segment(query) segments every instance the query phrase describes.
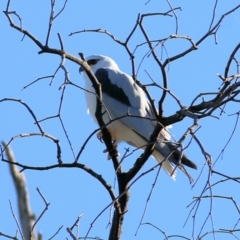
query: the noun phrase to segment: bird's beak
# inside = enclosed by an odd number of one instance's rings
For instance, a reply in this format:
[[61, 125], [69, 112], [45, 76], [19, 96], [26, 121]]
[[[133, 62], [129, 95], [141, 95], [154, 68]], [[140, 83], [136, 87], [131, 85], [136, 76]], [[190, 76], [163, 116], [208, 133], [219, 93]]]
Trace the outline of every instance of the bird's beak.
[[81, 66], [79, 69], [79, 73], [82, 74], [80, 73], [84, 71], [84, 68]]

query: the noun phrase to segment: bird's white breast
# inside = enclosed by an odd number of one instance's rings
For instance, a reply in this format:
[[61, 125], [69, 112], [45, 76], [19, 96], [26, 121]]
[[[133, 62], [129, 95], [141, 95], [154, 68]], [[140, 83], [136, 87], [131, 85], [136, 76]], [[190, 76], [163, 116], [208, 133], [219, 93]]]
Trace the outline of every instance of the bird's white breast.
[[85, 74], [84, 75], [85, 85], [85, 89], [88, 91], [85, 91], [85, 96], [87, 104], [87, 110], [89, 114], [91, 114], [95, 121], [97, 122], [96, 117], [95, 119], [96, 104], [96, 100], [95, 89], [93, 87], [91, 82]]

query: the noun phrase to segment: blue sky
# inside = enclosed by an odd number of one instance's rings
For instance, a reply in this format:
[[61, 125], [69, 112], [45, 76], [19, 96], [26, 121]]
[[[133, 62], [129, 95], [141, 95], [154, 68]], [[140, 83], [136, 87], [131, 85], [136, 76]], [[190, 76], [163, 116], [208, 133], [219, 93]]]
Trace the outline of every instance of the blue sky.
[[[57, 33], [61, 34], [66, 51], [76, 56], [81, 52], [88, 56], [94, 54], [106, 55], [114, 59], [123, 71], [131, 74], [131, 64], [126, 50], [104, 34], [94, 33], [82, 33], [68, 37], [71, 32], [87, 29], [106, 29], [123, 42], [135, 24], [138, 13], [165, 12], [170, 10], [166, 1], [152, 0], [145, 6], [146, 1], [69, 1], [63, 13], [54, 21], [50, 41], [50, 47], [60, 48]], [[37, 186], [51, 205], [37, 226], [37, 230], [43, 233], [44, 239], [50, 238], [62, 224], [64, 227], [55, 239], [70, 238], [65, 229], [73, 224], [79, 214], [84, 211], [79, 230], [79, 236], [85, 236], [93, 220], [100, 211], [110, 203], [110, 199], [104, 188], [93, 178], [79, 169], [56, 169], [47, 171], [25, 171], [32, 210], [38, 217], [45, 206], [36, 190]], [[38, 54], [39, 48], [27, 37], [22, 41], [22, 34], [11, 28], [3, 12], [0, 16], [2, 42], [1, 47], [0, 98], [10, 98], [21, 99], [30, 106], [39, 120], [57, 114], [61, 95], [59, 88], [65, 79], [63, 71], [58, 72], [53, 84], [49, 86], [50, 79], [41, 80], [21, 92], [23, 87], [40, 77], [53, 74], [60, 63], [59, 55]], [[240, 41], [240, 9], [224, 19], [217, 34], [218, 44], [215, 44], [213, 35], [203, 42], [197, 50], [170, 64], [168, 71], [169, 88], [181, 101], [187, 107], [200, 92], [216, 92], [221, 83], [216, 73], [224, 74], [225, 67], [231, 52]], [[199, 196], [206, 182], [208, 171], [206, 165], [201, 178], [193, 189], [186, 177], [179, 170], [177, 181], [173, 181], [161, 170], [143, 221], [150, 222], [169, 234], [182, 235], [191, 239], [193, 234], [196, 238], [210, 210], [210, 199], [203, 199], [197, 212], [196, 225], [193, 232], [192, 216], [184, 228], [182, 228], [190, 210], [186, 208], [194, 196]], [[67, 86], [62, 107], [61, 115], [76, 154], [85, 140], [97, 127], [86, 111], [84, 92], [72, 86]], [[157, 173], [157, 169], [141, 178], [132, 186], [128, 212], [125, 216], [122, 239], [165, 239], [161, 233], [149, 225], [143, 225], [135, 236], [148, 196]], [[200, 120], [197, 136], [214, 161], [221, 152], [232, 132], [236, 121], [236, 115], [228, 116], [239, 111], [239, 105], [235, 103], [227, 106], [222, 117], [217, 110], [215, 114], [220, 119], [212, 118]], [[178, 35], [190, 36], [196, 43], [207, 31], [212, 17], [212, 11], [215, 1], [185, 1], [170, 1], [173, 7], [181, 7], [183, 11], [176, 11], [179, 26]], [[55, 145], [44, 137], [16, 138], [11, 145], [17, 161], [28, 165], [39, 166], [51, 165], [57, 162]], [[39, 132], [33, 119], [23, 106], [14, 102], [1, 102], [0, 134], [1, 139], [7, 142], [14, 136], [24, 133]], [[15, 10], [23, 18], [23, 27], [35, 35], [40, 41], [45, 42], [50, 10], [50, 1], [15, 1], [11, 5], [10, 10]], [[8, 200], [12, 200], [13, 206], [17, 214], [16, 195], [7, 164], [0, 161], [1, 188], [0, 207], [0, 231], [13, 236], [17, 228], [11, 213]], [[114, 173], [111, 161], [107, 161], [107, 155], [102, 153], [105, 147], [94, 135], [81, 155], [80, 162], [86, 164], [104, 177], [110, 184], [114, 184]], [[216, 164], [215, 170], [233, 177], [239, 176], [240, 165], [238, 148], [240, 131], [238, 125], [235, 133], [223, 156]], [[215, 231], [221, 228], [229, 229], [233, 227], [239, 216], [231, 200], [214, 199], [212, 212]], [[175, 33], [175, 18], [158, 16], [145, 19], [144, 24], [150, 39], [161, 39]], [[58, 118], [42, 122], [43, 130], [61, 140], [63, 162], [72, 162], [74, 158]], [[145, 69], [161, 86], [162, 82], [160, 70], [150, 56], [144, 59], [138, 72], [138, 79], [143, 83], [151, 83]], [[240, 203], [239, 184], [229, 181], [213, 187], [213, 195], [232, 196], [238, 205]], [[89, 236], [107, 239], [109, 229], [107, 227], [110, 212], [109, 208], [94, 224]], [[199, 171], [190, 170], [193, 177], [197, 179], [204, 164], [205, 160], [197, 144], [193, 142], [186, 150], [186, 155], [198, 165]], [[174, 39], [165, 44], [170, 57], [189, 47], [189, 43], [183, 40]], [[221, 0], [217, 6], [215, 24], [223, 14], [239, 4], [238, 0], [226, 1]], [[171, 133], [175, 139], [179, 139], [194, 121], [188, 118], [172, 127]], [[79, 66], [66, 60], [71, 81], [83, 87], [83, 77], [78, 73]], [[179, 108], [175, 101], [169, 95], [164, 106], [164, 112], [166, 116], [174, 114]], [[133, 52], [137, 45], [146, 41], [138, 28], [128, 45]], [[149, 48], [145, 45], [135, 51], [135, 60], [138, 67]], [[129, 169], [142, 151], [137, 151], [122, 163], [125, 170]], [[150, 86], [149, 90], [153, 98], [157, 101], [161, 95], [159, 89]], [[147, 171], [157, 163], [150, 157], [140, 173]], [[202, 232], [212, 231], [211, 221], [208, 220]], [[224, 179], [213, 174], [211, 183]], [[7, 1], [0, 1], [0, 10], [5, 10]], [[123, 143], [119, 147], [122, 156], [127, 145]], [[225, 234], [216, 235], [216, 239], [227, 239]], [[62, 6], [59, 0], [56, 4], [56, 13]], [[235, 74], [237, 69], [234, 65], [229, 73]], [[161, 58], [161, 46], [156, 51]], [[212, 235], [203, 239], [214, 239]], [[163, 60], [168, 55], [164, 51]], [[183, 144], [186, 146], [190, 138]]]

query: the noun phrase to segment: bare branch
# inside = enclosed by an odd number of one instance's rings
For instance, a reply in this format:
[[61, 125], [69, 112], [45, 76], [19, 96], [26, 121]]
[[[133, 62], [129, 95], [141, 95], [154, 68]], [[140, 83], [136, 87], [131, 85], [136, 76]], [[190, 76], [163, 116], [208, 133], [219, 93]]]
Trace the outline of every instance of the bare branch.
[[35, 121], [35, 123], [36, 123], [38, 127], [40, 132], [42, 133], [40, 134], [44, 134], [44, 132], [41, 127], [37, 120], [37, 119], [34, 113], [30, 107], [20, 99], [6, 98], [2, 99], [0, 99], [0, 103], [5, 101], [9, 101], [18, 102], [27, 108], [28, 111], [31, 115]]
[[[240, 8], [239, 5], [222, 15], [215, 25], [218, 1], [216, 0], [213, 8], [208, 31], [197, 41], [188, 36], [179, 34], [179, 24], [176, 12], [182, 8], [173, 8], [169, 0], [166, 0], [170, 10], [164, 13], [155, 13], [138, 14], [136, 22], [124, 41], [120, 40], [108, 30], [97, 29], [91, 30], [85, 30], [69, 33], [73, 35], [79, 33], [93, 32], [97, 34], [103, 34], [110, 38], [128, 53], [132, 67], [132, 76], [134, 80], [144, 91], [154, 112], [154, 119], [148, 119], [157, 123], [149, 140], [146, 144], [144, 153], [139, 157], [131, 168], [125, 172], [122, 166], [122, 160], [132, 154], [135, 150], [129, 153], [126, 151], [121, 161], [118, 159], [116, 145], [112, 140], [108, 128], [108, 124], [126, 117], [136, 117], [129, 114], [112, 120], [107, 108], [105, 113], [110, 116], [110, 122], [105, 124], [102, 117], [102, 109], [106, 107], [102, 100], [102, 92], [101, 85], [81, 53], [80, 58], [68, 53], [65, 49], [61, 35], [58, 32], [59, 49], [48, 47], [54, 20], [63, 12], [66, 6], [67, 0], [63, 4], [59, 12], [55, 14], [55, 0], [50, 1], [51, 5], [45, 43], [40, 42], [37, 37], [23, 27], [21, 16], [15, 11], [10, 11], [10, 0], [8, 0], [5, 14], [12, 28], [22, 33], [32, 41], [40, 48], [39, 53], [57, 54], [61, 60], [54, 74], [50, 76], [41, 77], [22, 88], [24, 89], [43, 79], [51, 78], [50, 86], [60, 68], [63, 72], [64, 80], [59, 89], [62, 93], [56, 115], [46, 117], [39, 121], [31, 108], [20, 100], [11, 98], [0, 99], [0, 103], [6, 101], [15, 101], [25, 106], [37, 125], [39, 132], [35, 133], [21, 134], [11, 138], [10, 142], [1, 151], [2, 161], [14, 166], [18, 166], [25, 170], [49, 170], [55, 168], [79, 168], [86, 172], [99, 181], [109, 194], [111, 201], [94, 219], [91, 224], [85, 239], [96, 221], [109, 206], [114, 206], [113, 218], [109, 236], [109, 240], [120, 239], [124, 217], [127, 210], [130, 188], [142, 177], [158, 167], [158, 172], [149, 194], [139, 227], [143, 224], [142, 222], [161, 168], [162, 163], [158, 164], [152, 168], [136, 176], [153, 152], [161, 130], [168, 125], [181, 121], [186, 117], [192, 118], [195, 122], [185, 132], [178, 142], [171, 143], [171, 152], [163, 161], [167, 161], [177, 148], [179, 150], [178, 163], [172, 173], [179, 167], [185, 172], [191, 181], [191, 177], [181, 164], [183, 151], [188, 148], [194, 139], [201, 150], [206, 160], [198, 179], [203, 172], [204, 166], [208, 166], [206, 182], [201, 193], [192, 203], [189, 215], [193, 213], [193, 219], [192, 238], [195, 239], [197, 223], [196, 219], [202, 198], [209, 198], [209, 211], [199, 228], [198, 239], [202, 238], [210, 234], [215, 238], [217, 232], [222, 233], [235, 234], [239, 219], [236, 223], [233, 230], [223, 229], [216, 231], [212, 215], [213, 199], [219, 196], [212, 193], [212, 187], [224, 181], [234, 181], [239, 183], [239, 177], [234, 178], [216, 171], [213, 168], [210, 154], [205, 149], [201, 141], [196, 134], [195, 128], [198, 124], [199, 119], [209, 117], [220, 118], [212, 114], [220, 110], [220, 116], [226, 112], [226, 107], [228, 103], [240, 102], [239, 96], [240, 90], [240, 64], [236, 56], [240, 48], [240, 43], [233, 50], [227, 62], [224, 75], [219, 75], [221, 86], [216, 92], [210, 92], [199, 94], [188, 107], [183, 106], [179, 98], [168, 88], [168, 70], [170, 63], [183, 57], [194, 50], [205, 40], [212, 35], [217, 43], [217, 33], [224, 18]], [[84, 68], [96, 91], [92, 93], [96, 98], [96, 117], [100, 127], [91, 133], [83, 143], [77, 155], [75, 153], [67, 129], [61, 116], [66, 87], [70, 85], [82, 90], [88, 91], [70, 81], [70, 74], [65, 65], [65, 60], [70, 60]], [[28, 166], [17, 162], [13, 163], [3, 158], [3, 153], [15, 138], [31, 137], [34, 136], [42, 136], [50, 139], [56, 144], [58, 164], [41, 167]], [[85, 165], [78, 163], [80, 156], [89, 140], [99, 129], [102, 133], [103, 140], [111, 157], [118, 185], [118, 196], [114, 192], [112, 186], [100, 175]], [[142, 21], [153, 16], [158, 17], [166, 16], [174, 17], [175, 23], [173, 34], [162, 39], [152, 40]], [[73, 163], [62, 163], [60, 141], [42, 130], [40, 122], [55, 118], [59, 119], [63, 131], [74, 158]], [[143, 61], [152, 55], [160, 71], [160, 77], [151, 84], [143, 85], [137, 80], [137, 75]], [[172, 39], [182, 39], [190, 45], [187, 49], [171, 57], [165, 44]], [[176, 101], [179, 107], [178, 112], [164, 118], [164, 106], [168, 93]], [[135, 65], [135, 50], [142, 45], [149, 47], [136, 72]], [[160, 89], [161, 96], [158, 100], [158, 111], [155, 106], [154, 102], [146, 86], [154, 86]], [[139, 28], [145, 42], [137, 45], [133, 53], [129, 46], [131, 41]], [[49, 205], [39, 190], [38, 191], [45, 204], [45, 208], [33, 226], [32, 231], [47, 209]], [[175, 237], [189, 239], [179, 235], [168, 235], [155, 225], [149, 224], [160, 231], [166, 239]], [[72, 239], [79, 239], [71, 232], [79, 223], [79, 217], [72, 227], [67, 229]], [[212, 173], [225, 178], [212, 184]], [[168, 56], [162, 60], [157, 53], [158, 47]], [[239, 112], [233, 132], [223, 150], [231, 140], [237, 126]], [[190, 134], [192, 138], [185, 148], [183, 143]], [[204, 229], [208, 223], [211, 227], [209, 232], [203, 234]], [[229, 74], [233, 64], [238, 70], [234, 73]], [[237, 207], [237, 203], [233, 198], [225, 196], [227, 200], [231, 200]], [[20, 21], [17, 25], [13, 22], [15, 18]], [[161, 143], [170, 145], [168, 140]], [[53, 237], [57, 235], [62, 227], [61, 226]], [[1, 236], [17, 239], [6, 235]]]
[[16, 236], [11, 236], [3, 233], [1, 232], [0, 231], [0, 236], [4, 236], [3, 237], [15, 240], [19, 240], [18, 239]]
[[[28, 197], [28, 193], [26, 185], [26, 181], [24, 176], [23, 173], [19, 173], [19, 172], [15, 164], [9, 164], [10, 169], [13, 180], [15, 187], [17, 193], [18, 207], [20, 218], [20, 222], [23, 235], [25, 239], [28, 239], [31, 234], [31, 239], [34, 240], [36, 239], [36, 235], [32, 230], [33, 223], [35, 218], [34, 215], [31, 210], [29, 201]], [[14, 163], [15, 159], [13, 153], [10, 148], [5, 142], [2, 143], [6, 151], [7, 158], [9, 162]]]
[[149, 202], [152, 194], [153, 192], [153, 190], [156, 184], [161, 168], [162, 167], [159, 167], [154, 181], [153, 183], [147, 199], [145, 206], [140, 222], [136, 231], [135, 236], [136, 236], [140, 227], [143, 223], [143, 219], [145, 215], [147, 208]]
[[53, 236], [48, 239], [51, 240], [60, 232], [60, 231], [63, 227], [63, 225], [62, 225]]
[[39, 221], [43, 216], [46, 211], [47, 211], [50, 204], [49, 202], [48, 204], [45, 198], [39, 189], [38, 187], [37, 190], [39, 194], [43, 200], [45, 204], [45, 208], [44, 209], [40, 215], [36, 220], [32, 227], [32, 233], [34, 229]]
[[83, 170], [99, 181], [104, 187], [108, 192], [112, 200], [115, 201], [116, 198], [113, 190], [110, 184], [108, 184], [102, 176], [97, 173], [87, 166], [86, 165], [74, 162], [72, 163], [65, 163], [52, 165], [48, 166], [40, 167], [35, 167], [26, 165], [16, 162], [9, 162], [8, 160], [4, 159], [2, 159], [2, 161], [7, 163], [16, 165], [17, 166], [21, 167], [25, 170], [32, 170], [43, 171], [50, 170], [56, 168], [79, 168]]
[[61, 10], [54, 16], [53, 20], [57, 18], [64, 10], [66, 6], [68, 0], [65, 0], [64, 4]]
[[[56, 144], [57, 150], [57, 158], [60, 165], [61, 165], [62, 161], [61, 156], [61, 152], [60, 141], [54, 137], [46, 133], [25, 133], [27, 134], [22, 134], [12, 137], [11, 139], [1, 153], [0, 156], [3, 154], [6, 148], [7, 147], [8, 147], [11, 142], [17, 138], [22, 138], [27, 137], [38, 136], [45, 137], [51, 140]], [[24, 171], [25, 169], [23, 168], [20, 172]]]
[[215, 165], [219, 159], [220, 157], [223, 153], [227, 147], [230, 142], [232, 138], [235, 133], [238, 123], [240, 114], [240, 112], [238, 112], [237, 115], [236, 121], [234, 127], [230, 136], [225, 145], [221, 151], [221, 152], [218, 156], [214, 162], [213, 166], [215, 166]]
[[22, 240], [26, 240], [25, 239], [21, 230], [20, 225], [18, 222], [18, 221], [12, 207], [11, 201], [9, 199], [9, 202], [12, 214], [17, 225], [19, 231], [22, 238]]
[[74, 228], [79, 226], [80, 220], [83, 215], [83, 213], [81, 213], [78, 217], [77, 219], [71, 228], [67, 227], [67, 230], [72, 238], [75, 240], [78, 240], [79, 239], [78, 236], [76, 236], [72, 233], [73, 229]]
[[[178, 19], [176, 14], [169, 0], [166, 0], [170, 8], [173, 13], [175, 19], [175, 23], [176, 27], [175, 34], [178, 34]], [[181, 8], [180, 9], [181, 11]]]
[[215, 19], [216, 12], [218, 1], [219, 0], [215, 0], [215, 2], [213, 10], [212, 19], [210, 24], [209, 31], [211, 31], [212, 26]]
[[[204, 36], [197, 41], [195, 45], [197, 46], [201, 44], [205, 39], [216, 32], [219, 28], [221, 23], [225, 17], [232, 13], [240, 8], [240, 5], [237, 6], [224, 14], [222, 16], [216, 24], [212, 27], [211, 28]], [[185, 51], [181, 53], [167, 59], [165, 61], [163, 64], [164, 67], [171, 62], [176, 60], [197, 49], [192, 46], [193, 47], [191, 47]]]

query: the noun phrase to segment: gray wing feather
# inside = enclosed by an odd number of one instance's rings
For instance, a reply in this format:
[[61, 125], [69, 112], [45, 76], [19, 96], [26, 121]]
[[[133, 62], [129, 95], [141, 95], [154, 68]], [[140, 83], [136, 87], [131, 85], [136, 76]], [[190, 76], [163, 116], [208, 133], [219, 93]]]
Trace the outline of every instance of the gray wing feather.
[[[154, 117], [152, 111], [148, 102], [145, 97], [143, 90], [135, 83], [131, 77], [124, 73], [118, 70], [101, 68], [97, 70], [95, 74], [102, 86], [103, 97], [103, 101], [107, 108], [112, 118], [112, 119], [120, 117], [129, 114], [133, 116], [126, 117], [119, 120], [139, 134], [149, 140], [150, 135], [154, 129]], [[114, 95], [110, 93], [107, 89], [112, 89], [115, 88]], [[120, 100], [120, 96], [122, 100], [128, 98], [128, 101], [125, 100], [125, 102]], [[114, 86], [118, 86], [118, 92], [116, 89]]]
[[[124, 117], [118, 120], [119, 121], [126, 125], [143, 139], [147, 142], [155, 127], [156, 121], [151, 107], [145, 96], [143, 91], [134, 81], [130, 76], [118, 70], [107, 68], [99, 68], [95, 74], [102, 86], [103, 97], [103, 101], [108, 110], [110, 114], [112, 119], [121, 117], [130, 114], [130, 116]], [[160, 141], [156, 146], [156, 150], [160, 152], [163, 156], [167, 157], [172, 150], [175, 146], [170, 143], [166, 144]], [[180, 150], [176, 150], [171, 156], [169, 160], [175, 164], [178, 164], [180, 154]], [[183, 154], [182, 163], [192, 168], [197, 168], [197, 166], [188, 159]], [[164, 136], [162, 135], [159, 140], [164, 139]]]

